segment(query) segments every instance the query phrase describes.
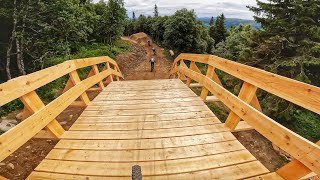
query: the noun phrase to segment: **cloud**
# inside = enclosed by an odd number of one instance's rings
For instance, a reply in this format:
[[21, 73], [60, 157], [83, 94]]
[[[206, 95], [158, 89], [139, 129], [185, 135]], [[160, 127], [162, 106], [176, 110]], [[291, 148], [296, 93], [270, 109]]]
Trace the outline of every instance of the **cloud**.
[[[198, 16], [199, 17], [203, 17], [216, 16], [224, 13], [226, 17], [231, 18], [253, 19], [253, 13], [249, 11], [246, 7], [247, 5], [253, 6], [257, 5], [255, 0], [240, 0], [242, 1], [236, 0], [125, 0], [125, 6], [127, 10], [128, 16], [132, 17], [131, 16], [132, 12], [135, 12], [136, 16], [140, 14], [149, 15], [153, 15], [154, 5], [157, 4], [159, 11], [159, 15], [171, 15], [177, 10], [184, 8], [190, 9], [194, 9]], [[95, 3], [99, 0], [94, 0]]]

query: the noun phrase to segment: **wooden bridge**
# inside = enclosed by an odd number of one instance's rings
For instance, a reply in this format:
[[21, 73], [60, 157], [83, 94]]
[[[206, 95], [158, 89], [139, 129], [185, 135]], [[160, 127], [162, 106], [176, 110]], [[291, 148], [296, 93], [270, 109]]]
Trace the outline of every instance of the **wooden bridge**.
[[[262, 113], [256, 93], [258, 87], [316, 113], [320, 114], [320, 88], [303, 83], [211, 55], [181, 54], [175, 60], [171, 71], [172, 79], [163, 80], [119, 81], [122, 76], [121, 72], [115, 61], [107, 57], [103, 57], [73, 60], [24, 76], [9, 81], [0, 85], [0, 106], [18, 98], [24, 103], [23, 113], [25, 120], [12, 129], [0, 136], [0, 159], [2, 161], [30, 139], [36, 137], [50, 137], [58, 138], [59, 142], [54, 148], [30, 175], [27, 179], [132, 179], [132, 166], [137, 165], [141, 166], [142, 179], [295, 179], [320, 173], [320, 147], [287, 129]], [[231, 132], [253, 128], [296, 159], [274, 172], [269, 172], [235, 137]], [[65, 75], [70, 76], [62, 95], [46, 105], [41, 100], [35, 90]], [[55, 119], [67, 106], [80, 106], [86, 108], [69, 130], [65, 131]], [[224, 88], [214, 70], [219, 69], [244, 81], [242, 88], [237, 97]], [[222, 123], [210, 110], [203, 101], [219, 100], [232, 110], [225, 123]], [[91, 70], [86, 79], [81, 80], [78, 75], [77, 70], [89, 66]], [[86, 91], [98, 89], [103, 91], [90, 103]], [[197, 96], [189, 87], [194, 85], [191, 81], [195, 81], [202, 87], [201, 96]], [[195, 63], [202, 63], [207, 64], [206, 76], [202, 74]], [[210, 91], [215, 96], [207, 96]], [[108, 86], [104, 87], [106, 81]]]

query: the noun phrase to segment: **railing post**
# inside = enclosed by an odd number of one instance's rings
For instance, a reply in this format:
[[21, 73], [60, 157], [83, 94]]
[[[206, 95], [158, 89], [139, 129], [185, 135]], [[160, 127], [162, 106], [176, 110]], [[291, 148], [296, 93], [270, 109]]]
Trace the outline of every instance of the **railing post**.
[[[209, 65], [208, 67], [206, 76], [211, 79], [212, 79], [214, 72], [215, 67], [214, 69], [214, 67]], [[206, 98], [208, 94], [208, 90], [207, 88], [203, 86], [202, 89], [200, 97], [204, 100], [206, 100]]]
[[[250, 103], [256, 94], [257, 87], [250, 84], [246, 82], [244, 82], [242, 87], [241, 89], [238, 97], [245, 102], [249, 104], [251, 104]], [[225, 125], [231, 129], [232, 130], [234, 130], [240, 121], [242, 119], [232, 111], [232, 108], [231, 111], [225, 123]]]
[[[113, 76], [111, 75], [107, 78], [106, 83], [109, 83], [113, 82]], [[108, 62], [106, 62], [106, 69], [110, 69], [111, 67], [110, 68], [110, 63]]]
[[[92, 68], [95, 74], [95, 75], [100, 73], [98, 68], [97, 65], [93, 65]], [[98, 84], [101, 90], [103, 90], [104, 86], [104, 85], [102, 81], [99, 81]]]
[[[28, 110], [29, 114], [33, 114], [45, 106], [38, 95], [37, 95], [35, 91], [33, 91], [29, 93], [20, 97], [20, 99], [23, 103], [25, 107], [25, 110]], [[60, 138], [60, 136], [64, 133], [64, 129], [62, 127], [55, 118], [46, 126], [46, 129], [50, 131], [56, 138]]]
[[[81, 82], [81, 81], [78, 74], [76, 70], [69, 73], [69, 75], [71, 80], [73, 84], [74, 85], [75, 85], [80, 82]], [[85, 91], [80, 97], [83, 102], [86, 106], [88, 105], [90, 101]]]

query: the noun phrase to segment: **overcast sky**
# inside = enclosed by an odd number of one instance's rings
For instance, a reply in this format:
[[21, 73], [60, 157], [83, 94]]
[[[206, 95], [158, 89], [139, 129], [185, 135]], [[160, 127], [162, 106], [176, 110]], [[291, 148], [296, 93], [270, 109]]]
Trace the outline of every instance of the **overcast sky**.
[[[153, 13], [154, 4], [157, 4], [159, 11], [159, 15], [169, 15], [173, 14], [176, 10], [184, 8], [190, 9], [194, 9], [199, 17], [205, 17], [216, 16], [223, 13], [229, 18], [253, 19], [253, 13], [248, 10], [247, 5], [256, 6], [256, 0], [124, 0], [128, 15], [130, 18], [132, 15], [132, 11], [134, 11], [137, 17], [140, 14], [148, 15], [152, 15]], [[94, 2], [98, 2], [100, 0], [94, 0]]]

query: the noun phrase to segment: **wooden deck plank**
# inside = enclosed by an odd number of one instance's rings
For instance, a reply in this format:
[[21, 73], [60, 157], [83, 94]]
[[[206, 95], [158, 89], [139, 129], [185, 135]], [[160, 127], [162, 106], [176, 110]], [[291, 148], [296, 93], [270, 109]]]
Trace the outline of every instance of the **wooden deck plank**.
[[138, 103], [133, 106], [124, 105], [124, 104], [115, 105], [111, 103], [108, 103], [108, 101], [105, 101], [105, 103], [99, 103], [93, 102], [89, 104], [91, 105], [87, 107], [86, 110], [99, 110], [103, 109], [114, 110], [135, 109], [151, 109], [168, 108], [183, 107], [198, 106], [202, 106], [204, 105], [203, 101], [199, 101], [183, 102], [164, 103], [148, 104], [140, 104]]
[[80, 116], [78, 120], [77, 119], [77, 123], [84, 122], [141, 122], [139, 121], [147, 122], [162, 121], [181, 120], [186, 119], [207, 118], [216, 118], [214, 114], [210, 111], [204, 111], [200, 112], [184, 112], [173, 114], [166, 114], [148, 115], [120, 116], [111, 116], [103, 117], [96, 115], [98, 116], [84, 117]]
[[246, 150], [241, 150], [239, 151], [231, 152], [220, 154], [198, 157], [184, 159], [172, 160], [161, 161], [147, 162], [135, 162], [119, 163], [97, 162], [85, 162], [69, 161], [51, 160], [47, 159], [43, 160], [41, 164], [34, 170], [38, 171], [71, 174], [86, 175], [111, 176], [131, 176], [132, 166], [137, 164], [140, 165], [143, 170], [143, 174], [146, 176], [155, 175], [167, 175], [180, 173], [184, 173], [208, 169], [216, 168], [238, 164], [248, 162], [255, 161], [255, 158]]
[[110, 130], [142, 130], [161, 129], [183, 127], [191, 127], [198, 126], [211, 125], [216, 124], [221, 122], [216, 118], [203, 118], [201, 119], [188, 119], [175, 121], [171, 121], [163, 122], [165, 121], [149, 122], [144, 122], [122, 123], [98, 122], [93, 123], [91, 122], [85, 122], [81, 123], [75, 122], [77, 123], [73, 124], [69, 131], [78, 130]]
[[114, 110], [103, 109], [99, 110], [85, 110], [81, 115], [82, 117], [93, 116], [107, 117], [110, 116], [123, 116], [128, 115], [130, 116], [145, 115], [172, 114], [186, 112], [199, 112], [208, 111], [209, 109], [208, 107], [204, 106], [190, 106], [188, 107], [179, 107], [171, 108], [151, 109], [134, 109]]
[[79, 161], [102, 162], [147, 162], [169, 160], [184, 159], [188, 158], [206, 156], [223, 153], [237, 151], [245, 149], [241, 143], [235, 140], [234, 141], [222, 142], [218, 143], [204, 144], [193, 146], [179, 147], [173, 148], [157, 149], [135, 150], [112, 150], [108, 151], [86, 150], [80, 150], [58, 149], [54, 149], [47, 155], [46, 159], [62, 160], [73, 161]]
[[98, 100], [94, 99], [91, 103], [94, 105], [131, 105], [146, 104], [150, 104], [167, 103], [171, 103], [188, 102], [199, 101], [199, 98], [197, 97], [189, 97], [187, 98], [180, 98], [162, 99], [155, 99], [133, 100], [128, 101], [122, 100], [106, 100], [108, 99], [102, 100]]
[[[267, 173], [267, 169], [262, 166], [260, 162], [256, 161], [245, 163], [242, 164], [224, 167], [222, 168], [199, 171], [188, 173], [165, 176], [143, 176], [144, 180], [158, 180], [168, 179], [185, 180], [189, 180], [199, 179], [203, 180], [222, 179], [226, 179], [227, 176], [229, 180], [230, 179], [242, 179], [260, 174]], [[56, 179], [75, 180], [73, 179], [85, 180], [92, 179], [97, 180], [108, 179], [115, 180], [121, 179], [127, 180], [125, 179], [131, 180], [131, 177], [120, 177], [92, 176], [76, 175], [62, 174], [43, 172], [34, 172], [30, 175], [30, 179], [38, 180], [49, 179]]]
[[217, 143], [220, 142], [231, 141], [236, 139], [231, 132], [221, 132], [220, 133], [216, 133], [199, 135], [189, 136], [173, 137], [169, 137], [153, 139], [140, 139], [118, 140], [73, 140], [63, 139], [58, 142], [55, 148], [62, 149], [87, 149], [94, 150], [92, 149], [99, 150], [116, 150], [114, 149], [122, 150], [127, 149], [125, 150], [136, 149], [158, 149], [178, 147], [191, 146], [203, 144]]
[[225, 132], [230, 130], [222, 124], [218, 124], [216, 125], [210, 125], [190, 127], [177, 128], [163, 129], [148, 130], [136, 131], [68, 131], [64, 133], [61, 137], [61, 139], [82, 139], [84, 140], [89, 139], [93, 140], [98, 139], [110, 139], [108, 140], [117, 139], [150, 139], [167, 137], [171, 137], [190, 136], [200, 134], [208, 134], [218, 132]]
[[283, 180], [283, 178], [276, 173], [274, 172], [266, 174], [253, 177], [246, 179], [249, 180]]

